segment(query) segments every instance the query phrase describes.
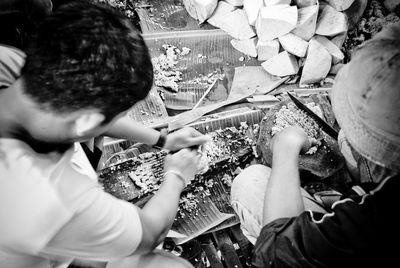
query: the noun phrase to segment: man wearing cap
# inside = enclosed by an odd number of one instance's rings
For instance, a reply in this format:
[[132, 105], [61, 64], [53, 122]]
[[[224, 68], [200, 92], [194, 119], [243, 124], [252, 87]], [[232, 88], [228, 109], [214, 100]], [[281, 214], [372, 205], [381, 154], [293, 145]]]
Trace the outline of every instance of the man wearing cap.
[[309, 205], [310, 197], [300, 186], [298, 163], [299, 153], [305, 152], [312, 144], [302, 128], [288, 127], [275, 136], [272, 144], [273, 158], [272, 169], [257, 164], [246, 169], [234, 180], [232, 188], [232, 204], [241, 219], [241, 226], [250, 241], [257, 239], [253, 253], [252, 263], [253, 267], [390, 267], [397, 262], [397, 246], [393, 246], [399, 241], [400, 231], [394, 219], [398, 210], [397, 206], [400, 181], [400, 24], [382, 32], [362, 46], [353, 56], [352, 60], [338, 73], [331, 95], [333, 111], [341, 128], [339, 141], [354, 180], [354, 185], [366, 185], [370, 187], [357, 187], [353, 194], [345, 195], [325, 211]]

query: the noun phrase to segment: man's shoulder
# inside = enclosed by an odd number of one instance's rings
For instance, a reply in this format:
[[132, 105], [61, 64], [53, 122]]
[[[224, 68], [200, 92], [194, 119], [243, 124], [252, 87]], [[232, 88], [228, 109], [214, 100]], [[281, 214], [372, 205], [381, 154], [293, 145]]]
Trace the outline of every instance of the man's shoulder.
[[77, 157], [79, 153], [74, 146], [62, 153], [56, 152], [44, 153], [37, 153], [27, 144], [22, 141], [15, 139], [8, 139], [0, 138], [0, 185], [0, 193], [4, 191], [25, 191], [30, 193], [39, 192], [46, 188], [49, 195], [52, 193], [56, 195], [64, 205], [68, 206], [79, 196], [86, 190], [98, 186], [96, 174], [94, 171], [82, 166], [83, 159]]
[[34, 151], [25, 143], [16, 139], [10, 139], [0, 138], [0, 215], [8, 215], [0, 218], [0, 246], [4, 243], [13, 247], [26, 247], [25, 251], [37, 250], [44, 246], [58, 231], [61, 227], [68, 223], [69, 221], [79, 209], [94, 198], [91, 194], [91, 189], [98, 188], [97, 183], [81, 170], [74, 169], [73, 160], [75, 156], [74, 146], [62, 154], [57, 153], [41, 154]]
[[0, 245], [4, 244], [8, 245], [12, 248], [20, 248], [26, 252], [34, 251], [39, 249], [52, 237], [54, 233], [66, 223], [72, 217], [73, 213], [58, 193], [57, 186], [49, 178], [52, 170], [54, 169], [56, 161], [42, 156], [35, 155], [28, 145], [18, 140], [0, 138], [0, 216], [0, 227]]
[[15, 82], [15, 80], [19, 78], [21, 73], [21, 70], [25, 62], [26, 56], [24, 52], [18, 49], [13, 47], [0, 44], [0, 88], [9, 86]]
[[[43, 171], [46, 169], [50, 168], [58, 162], [64, 155], [58, 154], [39, 154], [34, 151], [29, 145], [17, 139], [7, 138], [0, 138], [0, 167], [3, 172], [11, 172], [16, 176], [21, 173], [30, 172], [32, 176], [36, 175], [34, 169], [39, 169]], [[42, 178], [44, 175], [42, 172]]]

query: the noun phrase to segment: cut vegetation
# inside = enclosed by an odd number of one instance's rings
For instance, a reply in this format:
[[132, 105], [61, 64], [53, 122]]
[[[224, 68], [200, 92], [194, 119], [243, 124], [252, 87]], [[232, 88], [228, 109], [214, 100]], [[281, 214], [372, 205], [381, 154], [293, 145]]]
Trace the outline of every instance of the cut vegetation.
[[189, 15], [198, 20], [202, 23], [208, 19], [213, 13], [218, 3], [218, 0], [183, 0], [183, 3]]

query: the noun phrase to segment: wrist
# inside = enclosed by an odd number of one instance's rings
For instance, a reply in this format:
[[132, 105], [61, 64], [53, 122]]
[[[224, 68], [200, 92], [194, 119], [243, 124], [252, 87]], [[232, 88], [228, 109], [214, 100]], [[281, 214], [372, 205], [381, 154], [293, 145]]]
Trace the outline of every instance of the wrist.
[[159, 133], [159, 137], [157, 141], [154, 145], [155, 146], [160, 148], [164, 148], [164, 147], [166, 143], [168, 132], [168, 130], [166, 129], [161, 129]]
[[299, 155], [301, 150], [301, 146], [295, 143], [288, 141], [286, 142], [276, 142], [273, 147], [273, 154], [283, 152], [290, 154], [294, 154]]
[[279, 167], [285, 169], [292, 167], [298, 167], [299, 159], [300, 155], [298, 150], [289, 149], [285, 148], [277, 148], [277, 149], [273, 151], [272, 158], [272, 165], [273, 169]]
[[165, 182], [168, 181], [172, 181], [182, 187], [183, 190], [185, 188], [187, 184], [183, 174], [179, 171], [175, 170], [169, 170], [165, 172], [163, 176]]

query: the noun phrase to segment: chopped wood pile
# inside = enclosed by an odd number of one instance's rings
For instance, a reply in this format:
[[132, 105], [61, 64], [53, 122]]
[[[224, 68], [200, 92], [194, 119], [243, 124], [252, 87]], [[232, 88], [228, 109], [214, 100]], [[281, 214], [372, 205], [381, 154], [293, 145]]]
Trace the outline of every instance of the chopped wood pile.
[[348, 31], [348, 18], [344, 11], [351, 6], [354, 0], [328, 0], [324, 1], [310, 0], [228, 0], [221, 1], [215, 0], [203, 1], [199, 0], [183, 0], [184, 5], [190, 15], [201, 23], [206, 22], [223, 30], [233, 37], [232, 46], [250, 57], [254, 57], [263, 62], [262, 65], [266, 71], [272, 75], [282, 77], [292, 76], [300, 78], [300, 87], [307, 87], [324, 80], [332, 69], [336, 73], [336, 65], [341, 63], [344, 58], [341, 48]]

